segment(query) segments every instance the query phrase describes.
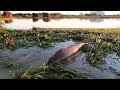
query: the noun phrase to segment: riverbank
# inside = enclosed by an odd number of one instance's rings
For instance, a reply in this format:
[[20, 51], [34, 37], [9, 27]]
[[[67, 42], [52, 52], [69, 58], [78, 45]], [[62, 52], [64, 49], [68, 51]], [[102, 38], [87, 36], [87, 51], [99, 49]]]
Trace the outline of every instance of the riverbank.
[[[76, 42], [83, 41], [90, 44], [87, 47], [82, 50], [86, 55], [86, 59], [89, 64], [95, 67], [96, 67], [101, 64], [105, 64], [103, 59], [102, 61], [103, 56], [104, 57], [109, 53], [116, 52], [119, 57], [120, 57], [120, 28], [103, 28], [99, 29], [95, 28], [56, 28], [39, 28], [35, 27], [31, 30], [16, 30], [6, 29], [1, 27], [0, 30], [0, 47], [2, 50], [6, 48], [14, 52], [16, 49], [23, 48], [27, 48], [36, 46], [44, 49], [48, 49], [54, 47], [54, 43], [65, 42], [71, 40], [75, 41]], [[42, 69], [37, 67], [36, 69], [34, 68], [28, 68], [19, 72], [15, 73], [15, 71], [13, 74], [14, 78], [24, 79], [26, 78], [28, 79], [33, 78], [42, 79], [52, 77], [54, 69], [55, 71], [54, 75], [57, 74], [58, 76], [60, 75], [65, 76], [66, 77], [64, 78], [69, 78], [69, 77], [73, 79], [78, 77], [78, 74], [72, 73], [71, 75], [71, 71], [64, 69], [64, 70], [60, 68], [57, 66], [58, 68], [52, 66], [52, 71], [51, 69], [51, 65], [50, 67], [45, 65], [44, 66], [43, 64]], [[10, 65], [14, 66], [17, 64], [14, 64], [13, 61]], [[56, 76], [53, 77], [55, 78], [59, 78]], [[11, 62], [6, 62], [9, 63]], [[69, 75], [67, 76], [64, 75]], [[62, 73], [61, 71], [62, 70]], [[59, 72], [59, 75], [58, 74]]]

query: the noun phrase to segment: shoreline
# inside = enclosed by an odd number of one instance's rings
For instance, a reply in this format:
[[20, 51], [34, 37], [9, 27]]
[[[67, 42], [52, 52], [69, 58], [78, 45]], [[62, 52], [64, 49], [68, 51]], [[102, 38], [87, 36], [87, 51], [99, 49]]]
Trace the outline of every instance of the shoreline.
[[[80, 16], [76, 17], [68, 17], [64, 16], [66, 17], [50, 17], [54, 19], [54, 18], [58, 18], [62, 19], [67, 18], [72, 18], [75, 19], [73, 18], [86, 19], [115, 19], [116, 18], [116, 19], [120, 18], [120, 15], [119, 17], [78, 17]], [[30, 19], [31, 18], [32, 20], [32, 17], [23, 17], [19, 16], [21, 17], [12, 17], [15, 18], [26, 19]], [[38, 17], [38, 19], [43, 19], [45, 17]]]
[[74, 31], [81, 31], [94, 32], [104, 32], [104, 33], [108, 32], [108, 33], [112, 32], [116, 33], [120, 33], [120, 28], [119, 27], [117, 28], [46, 28], [34, 27], [31, 29], [23, 29], [25, 30], [21, 29], [11, 29], [5, 28], [1, 26], [0, 27], [0, 31], [3, 31], [4, 29], [12, 31], [45, 31], [43, 30], [50, 31], [48, 30], [53, 31], [57, 31], [55, 30], [60, 31], [71, 31], [69, 32]]
[[[80, 15], [76, 16], [72, 16], [71, 14], [71, 16], [67, 15], [69, 16], [63, 15], [61, 16], [57, 17], [59, 16], [51, 16], [51, 18], [61, 18], [59, 19], [68, 18], [74, 18], [87, 19], [99, 19], [100, 18], [105, 19], [110, 18], [108, 19], [113, 18], [120, 18], [120, 16], [108, 16], [110, 15], [104, 16], [78, 16]], [[13, 18], [34, 18], [31, 16], [14, 16], [13, 14]], [[37, 19], [43, 18], [47, 18], [49, 17], [37, 16], [39, 17], [33, 17], [35, 18], [39, 18]]]

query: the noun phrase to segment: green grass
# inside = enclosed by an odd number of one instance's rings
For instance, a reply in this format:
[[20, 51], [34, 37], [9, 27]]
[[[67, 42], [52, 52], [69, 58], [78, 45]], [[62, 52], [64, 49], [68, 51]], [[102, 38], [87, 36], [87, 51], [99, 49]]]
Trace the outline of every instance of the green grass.
[[[108, 53], [115, 52], [120, 56], [120, 28], [108, 28], [102, 29], [104, 28], [99, 29], [95, 28], [72, 28], [64, 28], [60, 29], [52, 28], [54, 29], [46, 28], [42, 28], [38, 30], [22, 31], [23, 30], [19, 31], [15, 30], [7, 29], [0, 27], [0, 48], [7, 48], [11, 50], [15, 50], [15, 49], [23, 47], [26, 48], [34, 46], [38, 46], [42, 48], [48, 48], [53, 47], [52, 43], [61, 42], [63, 42], [71, 39], [75, 41], [83, 41], [88, 43], [84, 49], [83, 50], [86, 54], [87, 60], [91, 65], [95, 66], [98, 64], [102, 64], [106, 63], [102, 60], [103, 56], [104, 58]], [[44, 65], [40, 67], [38, 66], [34, 67], [36, 68], [27, 67], [29, 68], [24, 68], [16, 72], [12, 72], [12, 74], [13, 78], [18, 79], [68, 79], [89, 78], [89, 75], [87, 75], [83, 73], [77, 73], [76, 71], [66, 68], [61, 65], [57, 64], [52, 64], [48, 66]], [[11, 60], [2, 60], [0, 62], [5, 64], [11, 67], [14, 66], [18, 65], [17, 64]], [[14, 40], [15, 43], [16, 44], [7, 46], [5, 42], [6, 42], [6, 38], [9, 36], [11, 36]]]
[[[48, 28], [38, 28], [36, 31], [35, 27], [33, 30], [27, 31], [19, 31], [15, 30], [5, 29], [1, 27], [3, 29], [0, 29], [0, 47], [3, 48], [7, 48], [13, 50], [17, 49], [18, 48], [22, 47], [26, 48], [34, 46], [38, 46], [42, 48], [48, 48], [53, 47], [52, 43], [61, 42], [63, 42], [71, 39], [75, 41], [83, 41], [89, 43], [89, 46], [91, 43], [91, 46], [90, 47], [86, 47], [87, 49], [88, 50], [84, 50], [87, 55], [87, 60], [90, 64], [94, 65], [98, 63], [102, 62], [102, 58], [108, 53], [112, 52], [116, 52], [120, 57], [120, 28], [103, 28], [99, 29], [95, 28], [61, 28], [63, 29], [57, 28], [52, 28], [54, 29]], [[11, 46], [6, 46], [5, 43], [5, 41], [8, 36], [12, 36], [10, 37], [14, 38], [15, 44], [14, 46], [10, 45]]]
[[[97, 64], [99, 61], [103, 62], [102, 59], [102, 58], [106, 56], [107, 53], [116, 52], [119, 56], [120, 54], [119, 55], [120, 50], [120, 45], [119, 47], [120, 43], [119, 40], [118, 40], [114, 38], [115, 40], [110, 40], [113, 39], [112, 37], [109, 41], [107, 38], [104, 38], [103, 40], [99, 38], [96, 38], [98, 39], [94, 39], [96, 40], [92, 42], [91, 43], [92, 46], [85, 47], [86, 49], [87, 50], [83, 50], [86, 52], [87, 56], [87, 60], [93, 65]], [[106, 37], [108, 37], [107, 35]]]
[[30, 67], [21, 69], [21, 70], [14, 72], [12, 72], [12, 75], [14, 79], [87, 79], [89, 78], [89, 74], [81, 73], [78, 74], [76, 71], [66, 68], [59, 64], [55, 63], [53, 64], [52, 64], [48, 66], [45, 65], [45, 64], [40, 67], [39, 66], [32, 68]]
[[11, 67], [16, 67], [20, 64], [15, 63], [12, 59], [4, 56], [0, 54], [0, 63], [6, 65], [8, 67], [13, 68]]
[[44, 42], [40, 42], [39, 46], [43, 48], [47, 48], [52, 47], [52, 43], [43, 41]]

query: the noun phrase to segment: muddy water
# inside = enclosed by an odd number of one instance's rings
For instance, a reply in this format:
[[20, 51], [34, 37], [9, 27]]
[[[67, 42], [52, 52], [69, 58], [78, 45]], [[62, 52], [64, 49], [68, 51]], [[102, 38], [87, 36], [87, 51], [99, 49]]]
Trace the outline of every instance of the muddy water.
[[[86, 59], [86, 54], [82, 52], [81, 51], [77, 57], [73, 59], [74, 61], [74, 63], [68, 64], [69, 65], [65, 66], [73, 69], [79, 72], [81, 72], [89, 74], [91, 77], [91, 78], [95, 79], [93, 78], [100, 79], [112, 79], [117, 78], [119, 77], [108, 68], [104, 70], [99, 69], [101, 68], [94, 67], [87, 62]], [[102, 66], [105, 67], [106, 67], [106, 63], [105, 65]], [[108, 67], [110, 67], [109, 64]]]
[[[39, 47], [31, 47], [27, 49], [23, 48], [20, 48], [14, 51], [11, 51], [7, 49], [1, 50], [0, 49], [0, 54], [4, 55], [4, 56], [12, 58], [14, 62], [18, 63], [19, 65], [20, 63], [20, 69], [21, 67], [25, 67], [29, 66], [33, 67], [37, 65], [42, 65], [43, 63], [48, 61], [50, 57], [60, 49], [63, 48], [65, 48], [71, 45], [75, 44], [75, 42], [73, 41], [65, 41], [67, 42], [56, 43], [52, 48], [44, 49], [43, 49]], [[104, 70], [102, 70], [98, 68], [94, 67], [87, 62], [86, 59], [86, 54], [82, 52], [79, 52], [77, 56], [72, 59], [68, 62], [66, 62], [66, 67], [69, 68], [76, 70], [77, 72], [81, 72], [85, 73], [90, 74], [91, 78], [104, 79], [110, 79], [108, 78], [112, 79], [117, 78], [119, 77], [112, 71], [114, 70], [111, 70], [111, 66], [114, 69], [116, 69], [117, 66], [117, 70], [119, 69], [120, 71], [120, 64], [115, 64], [113, 65], [112, 61], [117, 60], [112, 58], [109, 56], [114, 56], [115, 59], [115, 56], [118, 60], [118, 57], [113, 54], [108, 54], [104, 59], [106, 62], [107, 63], [103, 66], [108, 68]], [[16, 69], [9, 68], [2, 64], [0, 64], [0, 79], [3, 79], [12, 78], [10, 72], [11, 71], [15, 71]], [[114, 61], [117, 63], [119, 62]], [[120, 62], [120, 59], [119, 60]]]
[[[20, 65], [20, 69], [22, 67], [26, 67], [28, 66], [33, 67], [37, 65], [41, 65], [45, 62], [47, 62], [52, 55], [60, 49], [63, 48], [65, 48], [71, 45], [75, 44], [75, 42], [71, 41], [68, 41], [64, 42], [53, 44], [53, 47], [52, 48], [44, 49], [43, 49], [39, 47], [31, 47], [27, 49], [23, 48], [20, 48], [14, 51], [11, 51], [7, 49], [1, 50], [0, 49], [0, 54], [4, 55], [2, 56], [10, 57], [12, 60]], [[0, 70], [1, 68], [0, 73], [0, 80], [1, 78], [8, 79], [6, 78], [11, 78], [10, 71], [14, 71], [16, 69], [10, 69], [1, 64], [0, 65]]]

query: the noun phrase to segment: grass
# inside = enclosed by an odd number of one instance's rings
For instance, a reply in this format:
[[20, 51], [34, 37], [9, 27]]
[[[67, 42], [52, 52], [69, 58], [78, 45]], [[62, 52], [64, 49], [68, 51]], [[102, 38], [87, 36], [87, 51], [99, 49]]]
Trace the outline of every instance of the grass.
[[76, 71], [66, 68], [59, 64], [55, 63], [53, 64], [52, 64], [48, 66], [47, 67], [44, 63], [41, 67], [38, 66], [33, 68], [29, 67], [28, 68], [24, 68], [16, 72], [12, 72], [12, 75], [14, 79], [85, 79], [89, 78], [89, 75], [84, 73], [79, 73], [79, 75]]
[[[103, 28], [99, 29], [95, 28], [75, 28], [61, 28], [63, 29], [57, 28], [52, 28], [54, 29], [48, 28], [35, 28], [34, 26], [33, 30], [27, 31], [22, 31], [24, 30], [19, 31], [15, 30], [5, 29], [1, 27], [3, 29], [0, 29], [0, 46], [1, 48], [5, 48], [5, 47], [9, 49], [14, 50], [17, 48], [23, 47], [26, 48], [34, 46], [38, 46], [42, 48], [49, 48], [55, 46], [51, 43], [59, 42], [63, 42], [71, 39], [75, 41], [83, 41], [89, 43], [89, 45], [93, 45], [89, 47], [86, 47], [88, 51], [84, 50], [87, 55], [87, 61], [93, 65], [97, 64], [98, 62], [102, 61], [102, 57], [103, 57], [107, 54], [105, 53], [116, 52], [120, 57], [120, 28]], [[10, 36], [13, 38], [14, 42], [14, 44], [12, 44], [6, 45], [6, 39]]]
[[6, 67], [14, 68], [12, 67], [16, 67], [20, 64], [15, 63], [12, 59], [4, 56], [0, 54], [0, 63], [6, 65], [8, 66]]
[[102, 61], [102, 58], [106, 56], [107, 53], [116, 52], [119, 56], [120, 48], [120, 43], [118, 38], [118, 40], [114, 38], [107, 39], [106, 37], [109, 37], [107, 36], [106, 35], [104, 39], [97, 38], [94, 42], [91, 42], [92, 44], [91, 48], [90, 46], [85, 49], [87, 49], [86, 54], [87, 52], [87, 60], [93, 65], [100, 61]]
[[44, 42], [40, 42], [39, 46], [43, 48], [47, 48], [52, 47], [52, 43], [43, 41]]

